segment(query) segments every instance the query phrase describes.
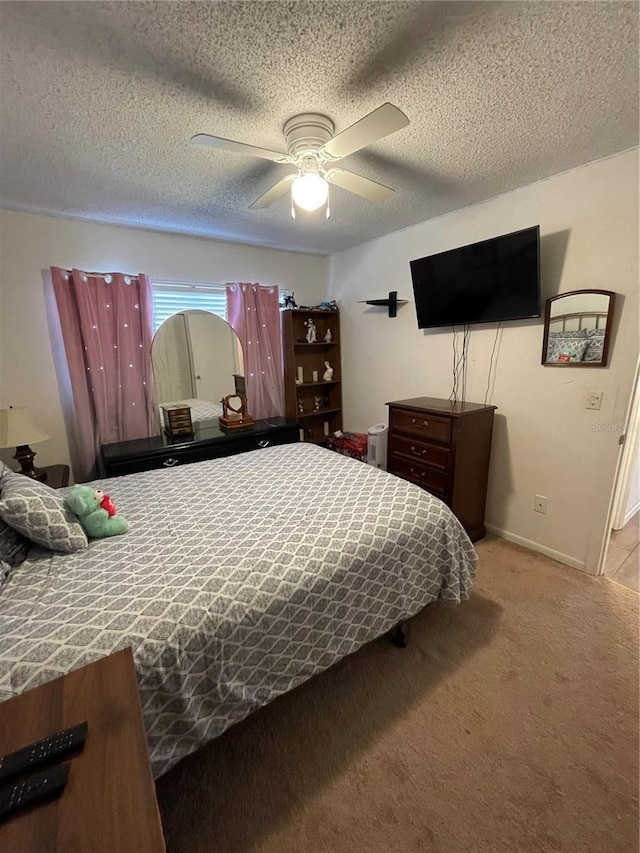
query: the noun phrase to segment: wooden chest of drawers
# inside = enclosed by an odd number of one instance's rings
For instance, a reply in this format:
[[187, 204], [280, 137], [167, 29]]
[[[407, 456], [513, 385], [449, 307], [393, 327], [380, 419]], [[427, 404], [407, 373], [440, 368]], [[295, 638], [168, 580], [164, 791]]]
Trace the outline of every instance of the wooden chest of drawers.
[[174, 405], [161, 406], [163, 414], [164, 432], [171, 437], [182, 435], [189, 435], [193, 434], [193, 427], [191, 417], [191, 411], [190, 406]]
[[473, 542], [485, 536], [484, 518], [494, 412], [496, 407], [470, 403], [451, 403], [447, 400], [423, 397], [389, 403], [388, 471], [421, 486], [446, 503], [462, 523]]

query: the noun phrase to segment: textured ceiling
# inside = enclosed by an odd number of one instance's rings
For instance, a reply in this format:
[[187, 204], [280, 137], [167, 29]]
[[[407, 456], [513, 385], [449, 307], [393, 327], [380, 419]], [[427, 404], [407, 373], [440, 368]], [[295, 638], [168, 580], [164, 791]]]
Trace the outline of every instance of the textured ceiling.
[[[274, 2], [0, 2], [1, 52], [0, 205], [8, 207], [188, 233], [310, 252], [329, 254], [638, 144], [638, 3], [601, 2]], [[330, 221], [292, 222], [285, 198], [266, 211], [248, 211], [248, 205], [287, 172], [287, 167], [232, 153], [191, 146], [190, 136], [204, 132], [285, 151], [281, 125], [294, 113], [315, 111], [330, 115], [338, 132], [387, 100], [399, 106], [412, 120], [409, 127], [342, 161], [340, 165], [397, 189], [392, 199], [379, 205], [332, 187]]]

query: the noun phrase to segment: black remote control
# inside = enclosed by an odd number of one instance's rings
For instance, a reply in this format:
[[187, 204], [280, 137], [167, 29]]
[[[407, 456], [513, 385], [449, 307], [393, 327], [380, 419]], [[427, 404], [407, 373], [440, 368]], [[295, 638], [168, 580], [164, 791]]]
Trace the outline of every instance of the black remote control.
[[67, 784], [70, 764], [66, 763], [35, 774], [0, 791], [0, 821], [6, 819], [15, 811], [34, 803], [38, 800], [59, 795]]
[[0, 757], [0, 782], [44, 764], [55, 760], [81, 747], [86, 739], [88, 726], [87, 722], [83, 722], [4, 756]]

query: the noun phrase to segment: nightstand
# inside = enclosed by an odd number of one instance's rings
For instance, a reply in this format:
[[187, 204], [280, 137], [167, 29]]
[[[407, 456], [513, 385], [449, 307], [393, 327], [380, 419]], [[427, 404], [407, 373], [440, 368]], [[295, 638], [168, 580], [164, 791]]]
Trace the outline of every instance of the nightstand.
[[68, 465], [58, 464], [59, 465], [46, 466], [38, 470], [46, 472], [46, 478], [43, 482], [55, 489], [63, 488], [69, 485], [70, 469]]
[[78, 669], [0, 704], [0, 756], [84, 721], [88, 722], [88, 735], [82, 751], [70, 758], [70, 772], [68, 784], [58, 799], [37, 804], [33, 808], [17, 813], [0, 826], [0, 849], [13, 852], [66, 853], [71, 850], [89, 853], [112, 853], [116, 851], [134, 851], [138, 853], [164, 853], [165, 845], [148, 756], [134, 664], [131, 649], [127, 648]]

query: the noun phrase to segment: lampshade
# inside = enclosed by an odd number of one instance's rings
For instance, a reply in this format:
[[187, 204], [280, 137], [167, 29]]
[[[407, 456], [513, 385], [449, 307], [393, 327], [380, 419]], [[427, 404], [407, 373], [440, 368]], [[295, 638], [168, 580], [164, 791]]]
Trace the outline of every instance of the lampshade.
[[292, 186], [292, 198], [296, 205], [305, 210], [311, 212], [323, 206], [327, 201], [329, 188], [325, 179], [315, 172], [308, 172], [294, 179]]
[[0, 408], [0, 447], [4, 448], [11, 447], [17, 447], [47, 440], [51, 437], [41, 430], [34, 424], [27, 407], [23, 406]]

